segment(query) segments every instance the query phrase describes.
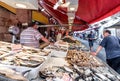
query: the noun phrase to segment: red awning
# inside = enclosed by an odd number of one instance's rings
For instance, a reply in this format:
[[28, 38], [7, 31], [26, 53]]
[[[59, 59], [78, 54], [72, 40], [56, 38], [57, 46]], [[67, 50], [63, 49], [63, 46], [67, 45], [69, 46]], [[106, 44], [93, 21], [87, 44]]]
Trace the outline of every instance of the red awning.
[[[88, 26], [87, 24], [93, 23], [101, 20], [114, 14], [118, 12], [120, 12], [120, 0], [113, 0], [115, 1], [111, 0], [77, 0], [79, 1], [78, 4], [78, 8], [75, 14], [74, 24], [82, 24], [84, 25], [79, 27], [77, 26], [78, 27], [73, 27], [74, 30], [82, 30], [89, 27]], [[46, 10], [47, 8], [48, 13], [56, 19], [60, 24], [63, 23], [61, 24], [66, 24], [68, 23], [67, 8], [62, 8], [60, 7], [56, 10], [53, 9], [53, 7], [58, 0], [43, 0], [43, 3], [41, 4]]]

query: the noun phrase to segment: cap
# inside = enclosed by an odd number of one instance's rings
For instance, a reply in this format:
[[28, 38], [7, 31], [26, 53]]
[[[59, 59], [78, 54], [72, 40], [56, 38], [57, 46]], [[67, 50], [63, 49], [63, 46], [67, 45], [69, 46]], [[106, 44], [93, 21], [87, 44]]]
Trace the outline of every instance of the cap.
[[31, 27], [35, 25], [38, 25], [39, 23], [35, 21], [33, 23], [33, 21], [29, 23], [28, 26]]

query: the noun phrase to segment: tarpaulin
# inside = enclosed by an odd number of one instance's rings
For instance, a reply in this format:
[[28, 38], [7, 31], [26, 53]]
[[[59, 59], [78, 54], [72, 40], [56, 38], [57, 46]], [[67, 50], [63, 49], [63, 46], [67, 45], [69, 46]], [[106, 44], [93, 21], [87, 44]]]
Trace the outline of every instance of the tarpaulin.
[[[74, 24], [82, 24], [84, 25], [79, 27], [77, 26], [78, 27], [73, 27], [74, 30], [82, 30], [88, 28], [88, 24], [89, 24], [99, 21], [112, 15], [118, 12], [120, 12], [120, 0], [78, 0], [78, 8], [76, 12], [75, 11], [75, 15]], [[59, 21], [57, 22], [64, 24], [68, 23], [67, 8], [64, 8], [60, 7], [56, 10], [53, 9], [53, 7], [58, 0], [43, 0], [43, 1], [42, 5], [48, 10], [49, 14], [50, 14], [55, 18], [57, 18], [55, 19]]]

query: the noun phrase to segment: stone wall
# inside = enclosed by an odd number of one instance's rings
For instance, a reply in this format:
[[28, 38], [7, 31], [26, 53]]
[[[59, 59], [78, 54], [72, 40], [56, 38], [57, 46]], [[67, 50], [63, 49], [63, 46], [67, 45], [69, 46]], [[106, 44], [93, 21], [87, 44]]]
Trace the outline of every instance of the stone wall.
[[13, 37], [9, 34], [8, 30], [9, 26], [13, 25], [17, 25], [18, 22], [25, 23], [27, 23], [31, 21], [31, 11], [30, 10], [18, 9], [17, 10], [16, 14], [13, 13], [9, 11], [2, 7], [0, 7], [0, 41], [4, 41], [11, 42], [12, 38]]
[[13, 14], [10, 14], [10, 18], [13, 22], [15, 25], [18, 21], [18, 20], [22, 23], [26, 23], [31, 21], [31, 11], [23, 9], [17, 9], [16, 14], [17, 15]]
[[[5, 36], [4, 35], [8, 33], [6, 25], [6, 21], [10, 18], [10, 12], [5, 9], [1, 7], [0, 8], [0, 41], [4, 41], [5, 40]], [[9, 41], [9, 40], [8, 39], [8, 41]]]

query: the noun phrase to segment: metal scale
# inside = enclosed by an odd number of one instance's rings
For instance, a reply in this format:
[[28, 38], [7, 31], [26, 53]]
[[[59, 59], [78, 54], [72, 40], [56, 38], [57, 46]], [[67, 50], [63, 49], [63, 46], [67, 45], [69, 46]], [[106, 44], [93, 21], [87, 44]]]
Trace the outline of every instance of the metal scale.
[[18, 27], [16, 26], [10, 26], [8, 30], [9, 32], [12, 36], [12, 43], [15, 43], [17, 40], [16, 35], [19, 34], [20, 31]]

